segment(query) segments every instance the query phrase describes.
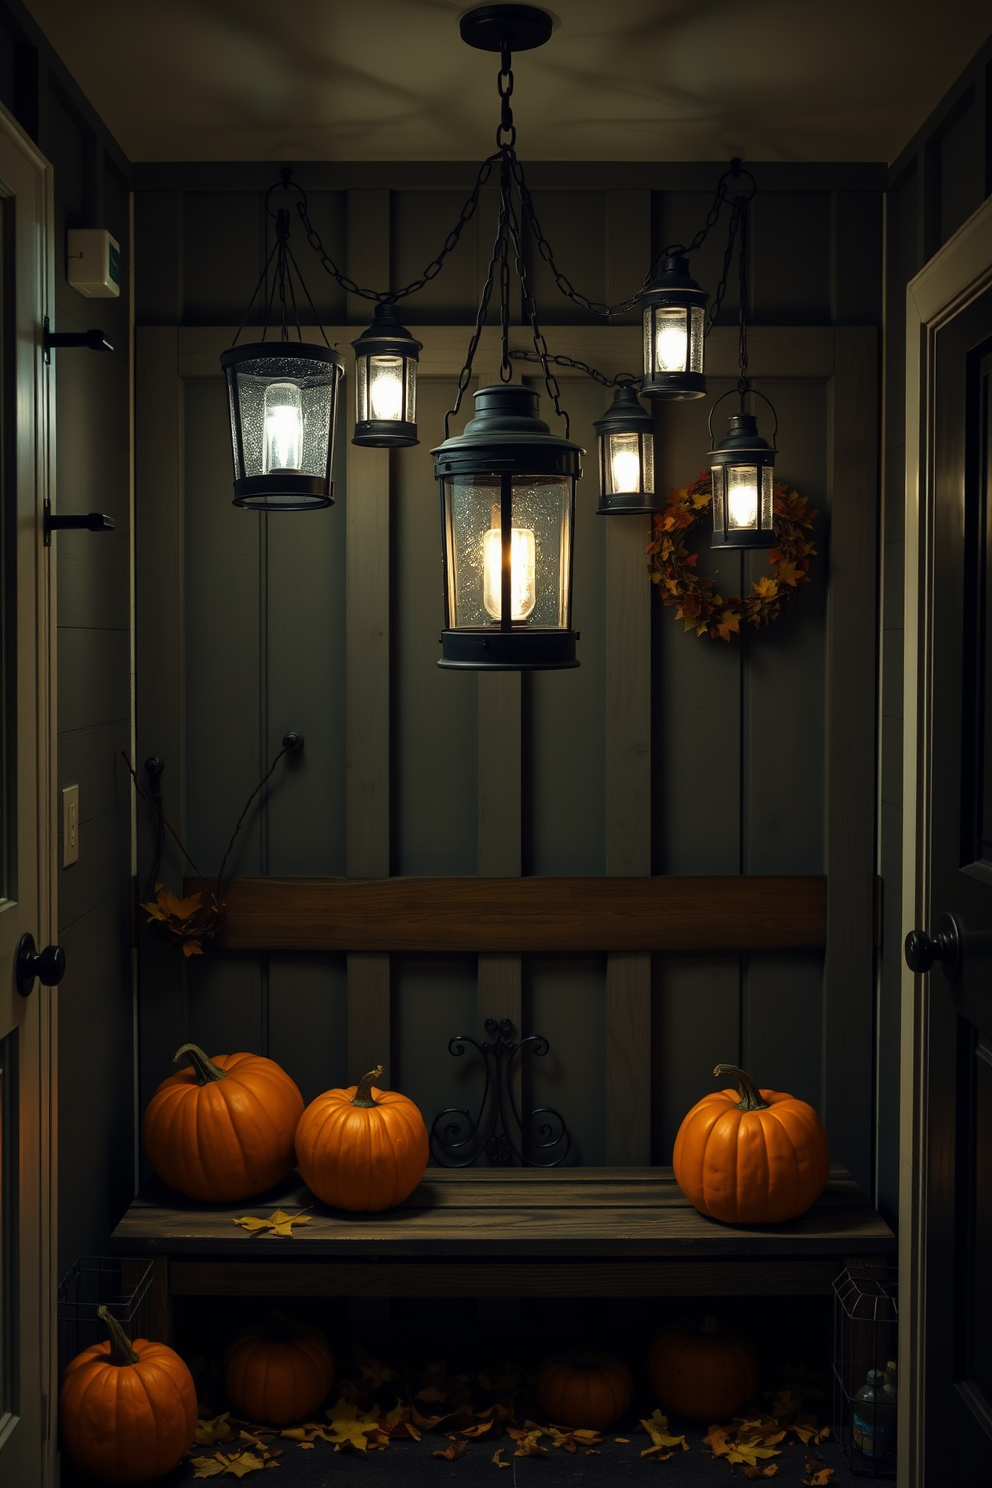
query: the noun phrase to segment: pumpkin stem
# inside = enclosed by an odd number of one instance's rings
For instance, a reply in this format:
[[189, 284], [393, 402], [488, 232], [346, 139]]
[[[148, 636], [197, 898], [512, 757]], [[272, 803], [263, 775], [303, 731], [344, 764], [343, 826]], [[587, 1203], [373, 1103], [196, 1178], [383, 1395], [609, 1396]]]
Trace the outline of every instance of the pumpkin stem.
[[768, 1102], [764, 1101], [754, 1080], [738, 1067], [728, 1064], [719, 1064], [713, 1069], [714, 1076], [730, 1075], [736, 1080], [740, 1088], [741, 1099], [738, 1103], [738, 1109], [747, 1111], [764, 1109], [768, 1108]]
[[203, 1086], [212, 1081], [218, 1081], [227, 1077], [226, 1071], [221, 1068], [212, 1061], [199, 1046], [188, 1042], [178, 1050], [174, 1057], [173, 1064], [178, 1064], [184, 1055], [188, 1056], [195, 1072], [198, 1085]]
[[139, 1357], [134, 1351], [119, 1322], [113, 1316], [105, 1305], [98, 1307], [98, 1315], [108, 1328], [111, 1344], [108, 1361], [118, 1367], [134, 1365], [139, 1362]]
[[364, 1108], [372, 1108], [376, 1103], [371, 1096], [371, 1089], [374, 1082], [381, 1078], [385, 1068], [380, 1064], [374, 1069], [363, 1076], [357, 1089], [356, 1095], [352, 1103], [355, 1107]]

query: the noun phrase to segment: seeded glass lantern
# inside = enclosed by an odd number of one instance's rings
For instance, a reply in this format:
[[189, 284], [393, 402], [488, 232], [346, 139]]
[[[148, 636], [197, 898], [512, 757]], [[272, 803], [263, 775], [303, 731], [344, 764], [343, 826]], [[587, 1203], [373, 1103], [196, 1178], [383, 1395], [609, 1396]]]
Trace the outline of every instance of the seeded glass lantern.
[[222, 353], [221, 364], [228, 385], [234, 460], [234, 505], [257, 510], [300, 510], [327, 507], [334, 501], [331, 473], [337, 392], [343, 369], [343, 359], [328, 348], [312, 344], [273, 341], [233, 347]]
[[704, 396], [706, 391], [703, 363], [706, 303], [709, 297], [691, 277], [687, 258], [681, 254], [662, 259], [660, 271], [638, 297], [643, 308], [644, 370], [641, 392], [645, 397], [662, 400], [686, 400]]
[[571, 619], [572, 549], [575, 481], [581, 476], [581, 447], [552, 433], [538, 415], [538, 394], [519, 384], [503, 384], [479, 389], [475, 394], [475, 413], [462, 434], [449, 438], [433, 452], [441, 492], [445, 614], [440, 667], [455, 669], [498, 670], [562, 669], [577, 666]]
[[613, 403], [594, 426], [599, 436], [600, 452], [600, 498], [598, 515], [651, 513], [660, 510], [654, 495], [654, 420], [639, 402], [636, 389], [632, 384], [622, 384], [616, 387]]
[[396, 306], [379, 302], [371, 325], [353, 344], [356, 355], [356, 426], [352, 443], [363, 447], [386, 448], [412, 446], [418, 443], [416, 423], [416, 379], [419, 354], [422, 344], [401, 324]]
[[[742, 412], [731, 416], [727, 434], [709, 453], [712, 481], [713, 547], [770, 549], [776, 546], [774, 530], [774, 463], [776, 450], [758, 433], [756, 416]], [[712, 413], [710, 414], [710, 433], [712, 442]]]

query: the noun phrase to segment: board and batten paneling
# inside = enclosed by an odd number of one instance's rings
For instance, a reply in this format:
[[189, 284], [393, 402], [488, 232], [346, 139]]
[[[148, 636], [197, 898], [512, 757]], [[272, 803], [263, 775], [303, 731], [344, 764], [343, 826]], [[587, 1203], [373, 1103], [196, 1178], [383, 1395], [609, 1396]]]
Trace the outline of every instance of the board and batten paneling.
[[[652, 596], [638, 524], [596, 517], [595, 459], [579, 489], [575, 604], [582, 668], [570, 673], [502, 677], [447, 675], [435, 667], [441, 610], [436, 496], [428, 447], [451, 397], [468, 330], [457, 326], [422, 327], [421, 447], [388, 455], [338, 448], [346, 470], [334, 511], [263, 519], [230, 507], [227, 422], [191, 424], [192, 409], [219, 400], [218, 355], [231, 334], [223, 328], [148, 329], [138, 340], [145, 378], [173, 385], [174, 494], [155, 509], [183, 538], [183, 642], [156, 685], [159, 723], [186, 752], [186, 825], [199, 866], [214, 872], [242, 798], [286, 727], [307, 734], [302, 765], [331, 770], [346, 807], [293, 815], [299, 863], [323, 860], [327, 873], [456, 875], [823, 872], [828, 875], [834, 941], [824, 962], [816, 953], [655, 955], [655, 971], [630, 953], [470, 957], [396, 954], [373, 963], [272, 952], [210, 956], [192, 970], [161, 973], [149, 1017], [235, 1044], [240, 1034], [273, 1053], [279, 1047], [305, 1089], [343, 1079], [359, 1047], [371, 1066], [389, 1044], [393, 1082], [419, 1099], [427, 1115], [469, 1096], [474, 1078], [445, 1051], [452, 1034], [479, 1031], [482, 1016], [504, 1013], [551, 1040], [551, 1055], [526, 1069], [524, 1098], [561, 1109], [574, 1132], [574, 1159], [584, 1163], [666, 1161], [680, 1114], [709, 1087], [715, 1061], [751, 1060], [761, 1080], [806, 1094], [824, 1109], [838, 1157], [866, 1180], [870, 1168], [870, 1042], [857, 1044], [872, 1007], [871, 894], [851, 864], [872, 863], [871, 742], [852, 734], [848, 714], [872, 716], [874, 684], [849, 653], [871, 649], [875, 609], [863, 572], [874, 551], [873, 367], [875, 332], [858, 328], [755, 328], [750, 362], [759, 386], [777, 401], [782, 425], [780, 472], [819, 508], [815, 578], [784, 622], [742, 645], [695, 639]], [[290, 763], [246, 828], [237, 872], [266, 874], [299, 785]], [[680, 485], [698, 469], [706, 443], [704, 405], [687, 405], [659, 419], [661, 480]], [[637, 362], [638, 327], [558, 327], [554, 347], [614, 374]], [[594, 452], [592, 422], [607, 401], [600, 388], [562, 372], [574, 433]], [[273, 713], [274, 626], [301, 654], [296, 686]], [[216, 684], [233, 716], [220, 720], [199, 645], [213, 631], [239, 682]], [[716, 329], [708, 355], [716, 390], [728, 386], [735, 362], [734, 333]], [[722, 555], [721, 583], [746, 584], [761, 562]], [[483, 378], [498, 365], [495, 337], [484, 335], [477, 366]], [[145, 1047], [145, 1082], [160, 1078], [167, 1054]], [[140, 755], [168, 750], [146, 730], [139, 693]], [[206, 742], [214, 729], [241, 737], [229, 754]], [[326, 608], [331, 587], [344, 596], [345, 624]], [[280, 581], [274, 585], [273, 540], [285, 544]], [[355, 332], [339, 325], [327, 333], [344, 350]], [[142, 954], [161, 968], [172, 953], [157, 945]], [[307, 566], [311, 548], [323, 553], [320, 581]], [[379, 613], [355, 584], [378, 585]], [[316, 1034], [302, 1037], [298, 1021], [313, 1015]], [[188, 804], [194, 787], [203, 803], [191, 821]]]

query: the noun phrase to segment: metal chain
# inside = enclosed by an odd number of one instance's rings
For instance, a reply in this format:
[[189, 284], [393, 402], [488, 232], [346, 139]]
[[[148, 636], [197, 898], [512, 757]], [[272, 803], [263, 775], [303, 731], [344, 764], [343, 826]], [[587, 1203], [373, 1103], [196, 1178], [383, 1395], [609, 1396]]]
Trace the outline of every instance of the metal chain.
[[497, 88], [501, 103], [501, 119], [496, 131], [496, 146], [501, 155], [505, 148], [512, 150], [516, 142], [516, 129], [514, 124], [510, 100], [513, 92], [514, 82], [512, 70], [512, 58], [510, 49], [504, 46], [501, 50], [501, 63], [497, 81]]
[[445, 439], [450, 436], [450, 420], [458, 414], [466, 390], [471, 379], [474, 359], [488, 314], [488, 309], [505, 238], [505, 208], [501, 205], [496, 237], [488, 269], [487, 277], [477, 313], [475, 325], [469, 344], [465, 362], [458, 378], [454, 406], [445, 413]]
[[[643, 378], [637, 374], [621, 373], [611, 378], [585, 362], [563, 355], [549, 354], [547, 360], [557, 366], [573, 368], [585, 374], [604, 387], [639, 386]], [[535, 351], [527, 349], [513, 349], [508, 353], [512, 359], [526, 360], [539, 363], [541, 359]]]
[[425, 268], [420, 276], [409, 284], [398, 290], [380, 291], [363, 287], [343, 272], [327, 252], [309, 216], [306, 194], [297, 186], [300, 193], [297, 209], [310, 246], [317, 254], [323, 267], [345, 291], [377, 303], [393, 303], [423, 289], [440, 271], [446, 259], [456, 246], [465, 227], [475, 214], [482, 192], [490, 177], [495, 163], [502, 158], [498, 151], [485, 159], [480, 168], [472, 192], [462, 207], [458, 220], [447, 236], [438, 254]]
[[729, 273], [743, 209], [742, 199], [738, 197], [731, 210], [731, 215], [721, 277], [708, 313], [709, 323], [704, 333], [707, 338], [717, 321], [729, 285]]
[[551, 367], [551, 359], [545, 338], [539, 324], [535, 297], [530, 288], [527, 268], [524, 260], [519, 221], [508, 195], [507, 204], [507, 227], [515, 251], [515, 266], [521, 287], [524, 312], [531, 324], [535, 351], [544, 373], [545, 385], [558, 417], [564, 419], [566, 440], [570, 437], [570, 419], [568, 413], [561, 406], [561, 393], [558, 381]]

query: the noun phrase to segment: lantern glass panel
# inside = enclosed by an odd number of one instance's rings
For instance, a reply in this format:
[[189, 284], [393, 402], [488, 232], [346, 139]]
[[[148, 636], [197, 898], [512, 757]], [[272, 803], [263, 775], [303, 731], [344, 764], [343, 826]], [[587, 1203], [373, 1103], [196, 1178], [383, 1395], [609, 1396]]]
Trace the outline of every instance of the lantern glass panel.
[[726, 467], [727, 473], [727, 494], [728, 530], [758, 530], [758, 466], [733, 464]]
[[370, 407], [368, 417], [373, 420], [404, 421], [404, 406], [405, 380], [403, 374], [404, 359], [400, 356], [386, 355], [373, 355], [368, 358], [370, 375], [369, 403]]
[[761, 471], [761, 530], [772, 530], [774, 525], [774, 467], [770, 465], [763, 465]]
[[660, 372], [681, 372], [687, 370], [687, 361], [689, 349], [688, 312], [685, 307], [656, 307], [655, 312], [655, 367]]
[[[570, 547], [571, 479], [520, 476], [512, 478], [511, 617], [515, 625], [566, 628]], [[478, 474], [453, 477], [444, 482], [449, 625], [460, 628], [498, 625], [501, 615], [502, 575], [501, 488], [499, 476]]]
[[723, 465], [711, 467], [712, 491], [712, 518], [714, 532], [724, 532], [726, 523], [725, 506], [725, 469]]
[[416, 391], [417, 361], [412, 357], [404, 358], [405, 372], [405, 408], [404, 421], [411, 423], [416, 423]]
[[615, 433], [607, 436], [608, 451], [606, 464], [607, 494], [631, 494], [640, 492], [642, 475], [641, 440], [638, 433]]
[[[256, 477], [281, 469], [321, 478], [328, 476], [334, 400], [339, 370], [337, 366], [290, 356], [253, 357], [228, 367], [235, 466], [238, 477]], [[239, 450], [237, 411], [234, 401], [235, 386], [240, 414], [241, 449]], [[281, 462], [291, 455], [298, 462], [290, 466]], [[289, 437], [292, 451], [285, 442]]]
[[692, 306], [689, 311], [689, 363], [688, 370], [693, 373], [702, 374], [705, 332], [705, 309], [701, 306]]

